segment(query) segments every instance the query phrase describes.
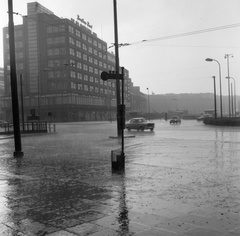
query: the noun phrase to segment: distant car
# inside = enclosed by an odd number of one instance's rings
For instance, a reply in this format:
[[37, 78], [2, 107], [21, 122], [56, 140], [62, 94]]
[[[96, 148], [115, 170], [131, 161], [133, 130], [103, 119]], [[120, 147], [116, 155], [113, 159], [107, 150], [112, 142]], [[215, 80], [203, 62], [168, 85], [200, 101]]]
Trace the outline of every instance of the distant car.
[[173, 116], [172, 118], [171, 116], [170, 123], [171, 124], [181, 124], [181, 119], [177, 116]]
[[155, 127], [155, 123], [148, 122], [145, 118], [141, 117], [137, 118], [133, 118], [128, 121], [125, 126], [128, 131], [132, 130], [131, 129], [143, 131], [145, 130], [149, 130], [153, 131]]

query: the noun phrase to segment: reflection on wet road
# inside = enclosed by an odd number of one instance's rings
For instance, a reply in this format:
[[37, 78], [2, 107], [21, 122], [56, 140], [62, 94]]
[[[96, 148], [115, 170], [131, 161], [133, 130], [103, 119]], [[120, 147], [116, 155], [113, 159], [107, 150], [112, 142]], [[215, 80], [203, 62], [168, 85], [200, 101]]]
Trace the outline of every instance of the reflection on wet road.
[[[240, 223], [240, 202], [239, 198], [240, 188], [240, 143], [239, 128], [215, 127], [206, 126], [196, 121], [183, 121], [181, 125], [171, 125], [164, 121], [155, 121], [156, 127], [154, 132], [125, 131], [125, 135], [134, 135], [135, 138], [125, 138], [126, 168], [125, 173], [112, 173], [110, 160], [111, 150], [121, 148], [118, 139], [112, 139], [108, 137], [116, 135], [116, 124], [105, 122], [92, 122], [61, 124], [57, 124], [57, 133], [26, 136], [22, 138], [24, 157], [20, 159], [13, 159], [13, 139], [0, 139], [0, 235], [148, 235], [186, 235], [191, 235], [208, 219], [215, 219], [211, 228], [225, 234], [230, 230], [235, 230]], [[200, 223], [188, 222], [189, 213], [198, 222], [203, 217]], [[218, 226], [220, 220], [229, 223]]]

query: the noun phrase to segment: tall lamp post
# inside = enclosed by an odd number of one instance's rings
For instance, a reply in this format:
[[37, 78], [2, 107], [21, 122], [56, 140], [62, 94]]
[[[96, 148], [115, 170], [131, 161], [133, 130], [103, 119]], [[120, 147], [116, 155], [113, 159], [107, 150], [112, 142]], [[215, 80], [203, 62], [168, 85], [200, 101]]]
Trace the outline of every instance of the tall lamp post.
[[120, 87], [119, 70], [119, 62], [118, 39], [118, 31], [117, 14], [117, 0], [113, 0], [114, 21], [114, 27], [115, 45], [115, 68], [116, 74], [118, 78], [116, 81], [116, 92], [117, 110], [117, 130], [118, 138], [120, 138], [122, 134], [121, 131], [121, 112], [120, 95]]
[[145, 88], [148, 90], [148, 116], [150, 122], [150, 106], [149, 93], [149, 88]]
[[11, 84], [12, 104], [13, 123], [14, 131], [14, 139], [15, 149], [14, 154], [13, 152], [14, 157], [22, 157], [24, 153], [23, 153], [22, 149], [21, 136], [20, 129], [19, 114], [18, 95], [17, 84], [16, 63], [15, 53], [14, 32], [13, 11], [13, 7], [12, 0], [8, 0], [8, 6], [9, 12], [8, 10], [9, 18], [9, 41], [10, 61], [10, 68]]
[[[229, 117], [231, 117], [231, 111], [230, 96], [230, 80], [228, 80], [228, 89], [229, 103]], [[231, 54], [225, 54], [225, 59], [227, 59], [227, 63], [228, 75], [228, 79], [230, 77], [229, 72], [229, 57], [233, 57], [233, 55]]]
[[232, 77], [226, 77], [226, 79], [232, 79], [234, 82], [234, 106], [233, 113], [236, 118], [236, 82], [234, 78]]
[[214, 61], [218, 63], [219, 69], [219, 78], [220, 92], [220, 112], [221, 118], [223, 117], [222, 104], [222, 95], [221, 80], [221, 66], [219, 62], [219, 61], [216, 60], [211, 58], [207, 58], [204, 60], [210, 62]]
[[217, 119], [217, 111], [216, 106], [217, 108], [216, 97], [216, 89], [215, 76], [211, 77], [213, 78], [214, 84], [214, 107], [215, 115], [215, 119]]

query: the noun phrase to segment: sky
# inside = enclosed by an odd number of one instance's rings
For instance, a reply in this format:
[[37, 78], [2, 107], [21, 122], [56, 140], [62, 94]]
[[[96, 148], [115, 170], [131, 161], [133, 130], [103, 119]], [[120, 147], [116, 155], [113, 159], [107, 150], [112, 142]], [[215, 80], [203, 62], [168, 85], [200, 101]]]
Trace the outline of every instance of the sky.
[[[212, 76], [216, 76], [216, 84], [217, 94], [219, 94], [219, 67], [216, 61], [206, 63], [205, 58], [212, 58], [220, 62], [221, 72], [222, 95], [228, 95], [228, 65], [225, 54], [232, 54], [229, 58], [229, 76], [235, 79], [235, 86], [236, 94], [240, 96], [240, 0], [117, 0], [118, 32], [118, 38], [119, 44], [130, 44], [119, 48], [119, 64], [129, 70], [130, 76], [135, 86], [139, 86], [141, 91], [147, 94], [149, 88], [150, 93], [158, 94], [177, 93], [213, 93], [214, 89]], [[110, 46], [114, 43], [114, 31], [113, 0], [79, 0], [59, 1], [39, 0], [38, 2], [62, 18], [77, 19], [77, 15], [89, 22], [93, 27], [93, 31]], [[8, 25], [8, 0], [1, 0], [0, 7], [0, 29]], [[33, 1], [25, 0], [13, 0], [13, 11], [23, 15], [27, 15], [27, 3]], [[0, 30], [0, 67], [3, 67], [3, 55], [2, 30]], [[21, 15], [14, 15], [14, 25], [23, 24]], [[114, 52], [114, 46], [108, 49]], [[230, 79], [232, 83], [234, 88], [234, 80]]]

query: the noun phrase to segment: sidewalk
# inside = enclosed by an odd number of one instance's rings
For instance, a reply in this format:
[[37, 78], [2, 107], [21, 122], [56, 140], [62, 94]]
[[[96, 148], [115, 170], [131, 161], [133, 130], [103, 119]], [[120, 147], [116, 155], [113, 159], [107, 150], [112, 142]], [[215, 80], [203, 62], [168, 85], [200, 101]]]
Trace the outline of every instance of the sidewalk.
[[[172, 146], [168, 139], [161, 139], [160, 143], [157, 134], [143, 133], [139, 137], [126, 140], [126, 168], [125, 173], [111, 173], [110, 151], [119, 147], [118, 139], [109, 139], [109, 136], [114, 135], [114, 124], [96, 124], [96, 126], [86, 124], [83, 128], [80, 124], [58, 128], [55, 134], [41, 134], [41, 136], [27, 136], [22, 138], [24, 156], [21, 160], [12, 158], [13, 139], [1, 139], [0, 162], [0, 235], [36, 235], [59, 236], [93, 235], [100, 236], [130, 235], [147, 236], [155, 235], [166, 236], [235, 236], [240, 235], [240, 202], [239, 161], [237, 157], [240, 151], [238, 142], [234, 142], [230, 149], [221, 146], [227, 143], [216, 143], [216, 150], [212, 149], [214, 143], [205, 141], [199, 142], [191, 141], [191, 143], [178, 139], [176, 145]], [[191, 160], [192, 153], [199, 153]]]

